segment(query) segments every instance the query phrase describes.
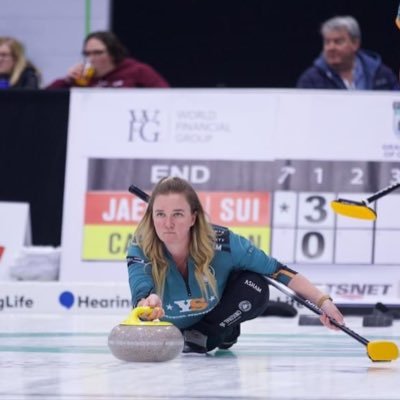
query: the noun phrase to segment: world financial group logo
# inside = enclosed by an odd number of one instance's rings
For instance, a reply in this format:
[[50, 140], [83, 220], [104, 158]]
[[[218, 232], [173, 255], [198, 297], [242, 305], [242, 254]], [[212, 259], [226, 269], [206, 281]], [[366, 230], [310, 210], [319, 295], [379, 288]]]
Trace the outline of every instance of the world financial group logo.
[[160, 141], [160, 129], [161, 127], [160, 110], [150, 110], [144, 109], [140, 110], [134, 109], [136, 110], [129, 110], [130, 116], [128, 142], [141, 142], [154, 143]]

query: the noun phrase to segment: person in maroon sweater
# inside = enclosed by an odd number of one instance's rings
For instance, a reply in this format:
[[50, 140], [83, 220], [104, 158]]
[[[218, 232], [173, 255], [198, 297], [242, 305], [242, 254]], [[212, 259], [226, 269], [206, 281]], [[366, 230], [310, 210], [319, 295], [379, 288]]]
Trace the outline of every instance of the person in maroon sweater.
[[128, 58], [126, 49], [112, 32], [104, 31], [97, 31], [89, 34], [86, 38], [84, 44], [83, 54], [85, 61], [70, 68], [66, 77], [54, 81], [46, 88], [49, 89], [79, 87], [109, 87], [113, 88], [130, 87], [149, 87], [158, 88], [169, 87], [168, 82], [149, 65], [141, 62], [133, 58]]

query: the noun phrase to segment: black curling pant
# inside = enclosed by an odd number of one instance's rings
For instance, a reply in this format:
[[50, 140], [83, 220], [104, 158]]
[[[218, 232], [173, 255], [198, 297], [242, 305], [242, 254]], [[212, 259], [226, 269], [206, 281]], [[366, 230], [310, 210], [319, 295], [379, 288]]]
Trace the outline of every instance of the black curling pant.
[[238, 336], [240, 331], [238, 325], [244, 322], [255, 318], [261, 315], [265, 310], [268, 304], [269, 298], [269, 288], [266, 279], [260, 274], [250, 271], [235, 271], [231, 275], [218, 305], [200, 321], [188, 329], [195, 329], [208, 336], [207, 347], [209, 351], [213, 349], [234, 335]]

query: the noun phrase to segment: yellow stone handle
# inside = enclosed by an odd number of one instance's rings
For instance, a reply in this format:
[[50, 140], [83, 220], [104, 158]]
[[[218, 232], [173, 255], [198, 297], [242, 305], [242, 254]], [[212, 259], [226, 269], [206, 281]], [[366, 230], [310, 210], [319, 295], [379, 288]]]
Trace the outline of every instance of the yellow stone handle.
[[158, 321], [141, 321], [140, 316], [144, 314], [149, 314], [154, 309], [153, 307], [145, 306], [141, 306], [133, 309], [125, 320], [121, 322], [121, 325], [142, 326], [167, 326], [172, 325], [172, 324], [168, 322]]

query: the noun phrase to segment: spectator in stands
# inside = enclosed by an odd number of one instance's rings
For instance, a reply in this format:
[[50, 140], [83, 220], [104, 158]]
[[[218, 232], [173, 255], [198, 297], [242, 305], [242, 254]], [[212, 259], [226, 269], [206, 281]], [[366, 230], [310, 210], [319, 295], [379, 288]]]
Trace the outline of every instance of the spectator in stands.
[[126, 49], [112, 32], [102, 31], [98, 31], [89, 34], [85, 39], [83, 49], [84, 62], [78, 64], [69, 69], [67, 76], [64, 78], [55, 80], [47, 88], [66, 88], [83, 86], [92, 87], [111, 87], [115, 88], [126, 87], [167, 87], [169, 86], [165, 79], [150, 66], [135, 59], [126, 57], [128, 54]]
[[39, 73], [35, 66], [26, 59], [24, 48], [22, 44], [17, 40], [11, 37], [0, 37], [0, 89], [39, 89]]
[[338, 16], [324, 22], [321, 28], [321, 34], [323, 38], [323, 47], [322, 54], [314, 61], [313, 65], [304, 72], [300, 77], [297, 83], [297, 88], [320, 89], [379, 90], [393, 90], [400, 89], [400, 85], [398, 80], [394, 73], [386, 66], [382, 62], [381, 58], [378, 54], [368, 51], [360, 49], [361, 39], [361, 34], [358, 22], [351, 16]]

